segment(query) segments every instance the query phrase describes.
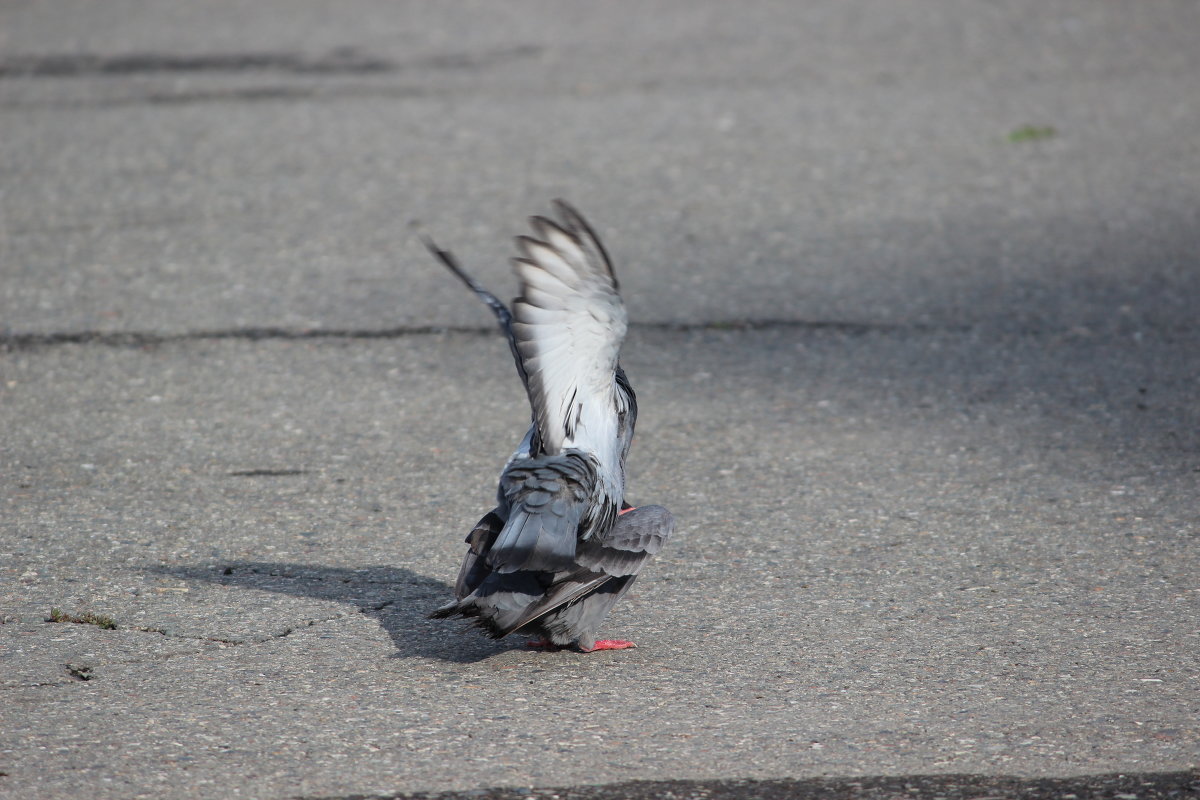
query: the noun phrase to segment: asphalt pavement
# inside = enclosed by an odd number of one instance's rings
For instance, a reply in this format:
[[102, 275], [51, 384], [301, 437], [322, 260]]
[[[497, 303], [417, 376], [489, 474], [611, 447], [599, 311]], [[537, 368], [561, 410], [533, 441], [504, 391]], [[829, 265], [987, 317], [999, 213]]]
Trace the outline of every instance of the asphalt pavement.
[[[1200, 205], [1200, 4], [1186, 0], [712, 2], [62, 2], [0, 5], [0, 796], [20, 798], [753, 797], [1189, 797], [1200, 790]], [[502, 297], [512, 293], [511, 238], [560, 196], [587, 214], [613, 255], [632, 322], [622, 359], [641, 404], [629, 499], [671, 508], [678, 532], [614, 613], [603, 633], [638, 642], [635, 651], [536, 653], [426, 615], [448, 598], [467, 530], [490, 504], [497, 473], [529, 419], [521, 387], [488, 312], [425, 253], [417, 234], [432, 235]]]

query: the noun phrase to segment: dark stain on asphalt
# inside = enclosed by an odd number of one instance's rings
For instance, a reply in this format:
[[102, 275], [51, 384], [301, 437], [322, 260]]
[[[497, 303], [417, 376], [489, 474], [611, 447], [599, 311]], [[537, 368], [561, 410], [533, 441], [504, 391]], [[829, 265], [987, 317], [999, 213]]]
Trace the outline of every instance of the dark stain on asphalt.
[[544, 49], [534, 45], [519, 45], [476, 53], [447, 52], [430, 54], [403, 61], [364, 54], [353, 48], [338, 48], [317, 56], [284, 52], [206, 54], [136, 53], [111, 55], [89, 54], [35, 54], [0, 58], [0, 79], [31, 78], [120, 77], [163, 74], [246, 73], [278, 73], [300, 75], [359, 75], [397, 72], [405, 70], [476, 70], [489, 68], [508, 61], [537, 55]]
[[975, 775], [927, 775], [761, 780], [661, 781], [639, 781], [607, 785], [554, 788], [500, 788], [437, 793], [418, 793], [301, 798], [297, 800], [527, 800], [747, 800], [891, 800], [895, 798], [940, 798], [946, 800], [1178, 800], [1200, 797], [1200, 771], [1146, 773], [1125, 773], [1056, 778], [1028, 778]]
[[388, 60], [363, 55], [351, 49], [339, 49], [322, 56], [313, 57], [287, 53], [244, 53], [188, 55], [157, 53], [136, 53], [120, 55], [60, 54], [13, 56], [0, 60], [0, 78], [122, 76], [164, 73], [209, 73], [278, 72], [302, 74], [360, 74], [392, 71], [396, 66]]
[[[171, 333], [158, 333], [146, 331], [110, 331], [0, 332], [0, 351], [30, 350], [70, 344], [140, 349], [178, 342], [217, 340], [263, 341], [268, 340], [371, 340], [447, 334], [500, 335], [494, 326], [414, 325], [373, 329], [250, 327]], [[970, 326], [930, 325], [915, 323], [884, 323], [832, 320], [747, 319], [688, 323], [682, 322], [631, 323], [630, 330], [683, 332], [692, 331], [727, 331], [732, 333], [761, 330], [795, 329], [813, 332], [828, 332], [847, 335], [864, 335], [876, 332], [967, 332]]]

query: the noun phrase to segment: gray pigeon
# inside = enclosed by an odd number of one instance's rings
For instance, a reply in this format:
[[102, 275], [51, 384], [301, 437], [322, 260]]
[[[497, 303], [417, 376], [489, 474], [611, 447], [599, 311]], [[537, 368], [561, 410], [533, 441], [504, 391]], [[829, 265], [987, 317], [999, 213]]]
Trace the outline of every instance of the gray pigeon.
[[455, 600], [432, 613], [432, 618], [467, 617], [495, 639], [517, 631], [541, 637], [530, 645], [553, 648], [573, 645], [583, 652], [634, 647], [632, 641], [595, 639], [597, 630], [617, 601], [628, 590], [645, 560], [659, 551], [673, 531], [673, 516], [662, 506], [633, 507], [625, 502], [625, 463], [632, 440], [637, 411], [636, 397], [617, 358], [626, 330], [626, 314], [608, 255], [585, 219], [563, 200], [554, 202], [559, 220], [532, 217], [534, 235], [516, 238], [520, 255], [512, 261], [522, 290], [510, 309], [470, 277], [449, 253], [427, 240], [427, 248], [491, 308], [508, 340], [531, 404], [533, 423], [500, 475], [496, 508], [484, 516], [466, 538], [469, 547], [455, 584]]

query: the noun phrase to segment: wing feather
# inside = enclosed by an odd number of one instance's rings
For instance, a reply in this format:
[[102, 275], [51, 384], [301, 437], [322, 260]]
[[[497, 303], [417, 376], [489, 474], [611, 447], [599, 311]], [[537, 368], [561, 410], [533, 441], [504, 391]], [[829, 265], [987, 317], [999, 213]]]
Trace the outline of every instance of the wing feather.
[[564, 223], [536, 216], [530, 220], [537, 238], [523, 236], [516, 239], [521, 255], [512, 261], [521, 286], [521, 295], [513, 301], [513, 332], [522, 364], [529, 378], [530, 397], [544, 452], [555, 453], [572, 446], [596, 454], [603, 465], [612, 464], [612, 443], [616, 438], [614, 402], [614, 377], [619, 350], [627, 328], [626, 314], [608, 256], [580, 215], [561, 202], [556, 205]]
[[668, 510], [660, 506], [646, 505], [631, 510], [621, 515], [612, 529], [598, 539], [580, 543], [574, 561], [583, 567], [616, 577], [636, 574], [647, 559], [659, 552], [674, 530], [674, 519]]
[[[560, 249], [528, 236], [520, 236], [516, 238], [517, 247], [523, 252], [525, 264], [544, 271], [569, 287], [576, 288], [581, 282], [581, 275], [590, 272], [589, 266], [583, 259], [583, 252], [577, 243], [571, 243], [569, 237], [566, 241], [571, 249]], [[553, 237], [562, 241], [564, 237]]]

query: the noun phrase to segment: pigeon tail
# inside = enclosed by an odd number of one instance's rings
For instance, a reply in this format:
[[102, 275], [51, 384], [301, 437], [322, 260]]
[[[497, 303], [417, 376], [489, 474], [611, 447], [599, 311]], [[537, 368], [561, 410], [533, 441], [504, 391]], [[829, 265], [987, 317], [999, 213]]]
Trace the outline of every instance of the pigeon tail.
[[487, 554], [487, 564], [494, 571], [508, 573], [524, 570], [555, 572], [572, 569], [575, 565], [576, 545], [588, 498], [595, 483], [595, 459], [578, 451], [568, 451], [560, 455], [512, 461], [501, 477], [501, 489], [510, 508], [509, 517]]

